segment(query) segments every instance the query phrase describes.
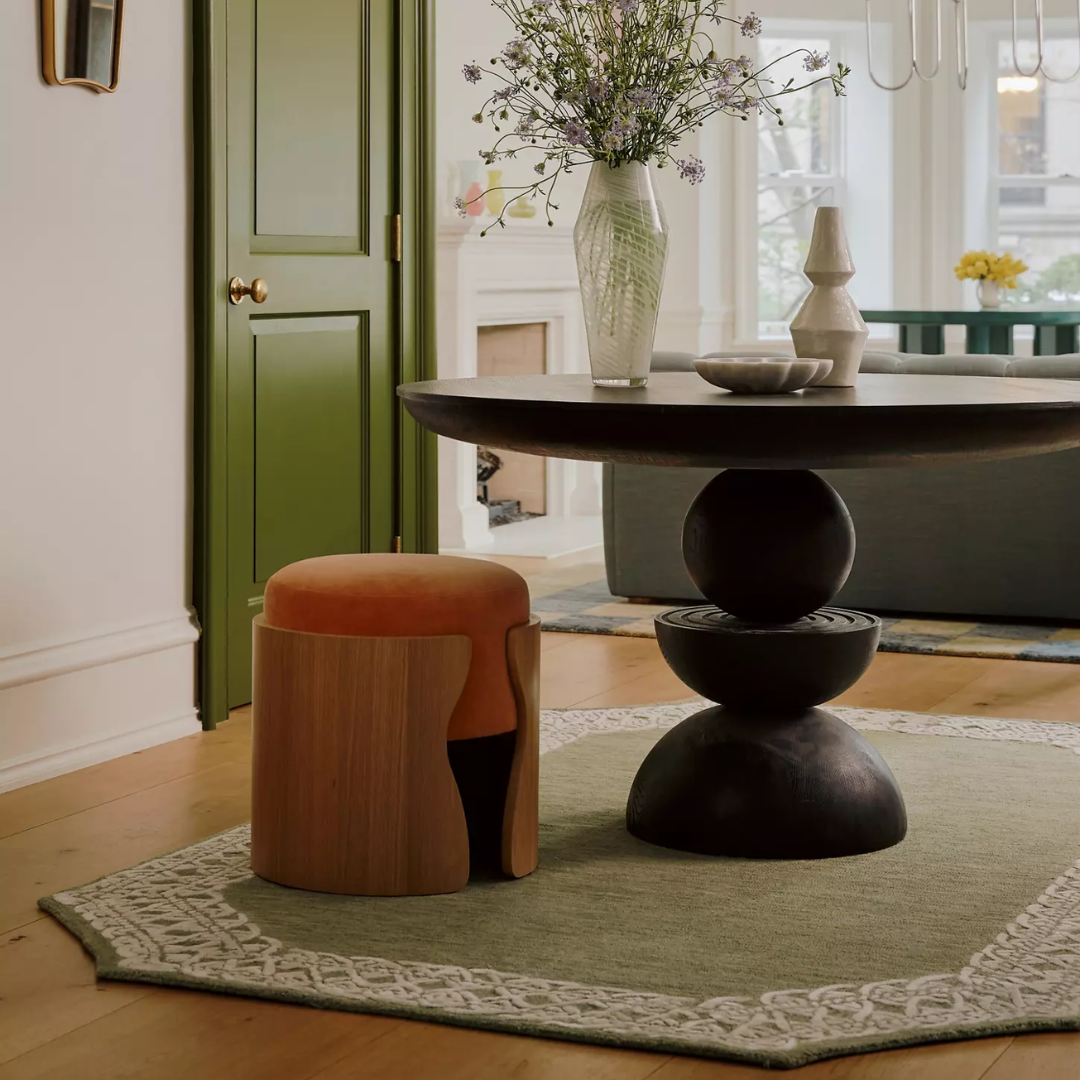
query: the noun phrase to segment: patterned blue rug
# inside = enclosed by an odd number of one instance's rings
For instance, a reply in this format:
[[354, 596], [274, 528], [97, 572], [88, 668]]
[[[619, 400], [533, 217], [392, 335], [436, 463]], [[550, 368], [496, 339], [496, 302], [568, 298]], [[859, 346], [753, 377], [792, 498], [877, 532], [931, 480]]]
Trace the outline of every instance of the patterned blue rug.
[[[882, 616], [883, 630], [879, 651], [1073, 663], [1080, 663], [1080, 625], [1069, 626], [998, 621], [951, 620], [934, 617]], [[654, 637], [653, 618], [679, 603], [654, 604], [633, 602], [611, 595], [603, 578], [597, 578], [595, 566], [545, 574], [529, 580], [534, 612], [540, 617], [544, 631], [642, 637]]]

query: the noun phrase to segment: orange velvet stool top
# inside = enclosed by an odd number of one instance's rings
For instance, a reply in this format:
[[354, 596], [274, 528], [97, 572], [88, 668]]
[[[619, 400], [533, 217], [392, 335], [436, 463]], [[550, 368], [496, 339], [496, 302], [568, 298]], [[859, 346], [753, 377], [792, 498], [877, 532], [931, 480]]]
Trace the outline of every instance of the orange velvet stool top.
[[280, 629], [345, 636], [414, 637], [461, 634], [470, 637], [473, 647], [469, 674], [449, 725], [448, 738], [461, 739], [505, 733], [517, 727], [516, 706], [509, 678], [506, 645], [508, 629], [526, 623], [530, 616], [530, 598], [524, 578], [504, 566], [479, 560], [447, 556], [398, 554], [352, 554], [313, 558], [289, 565], [270, 577], [264, 592], [264, 616], [268, 624]]

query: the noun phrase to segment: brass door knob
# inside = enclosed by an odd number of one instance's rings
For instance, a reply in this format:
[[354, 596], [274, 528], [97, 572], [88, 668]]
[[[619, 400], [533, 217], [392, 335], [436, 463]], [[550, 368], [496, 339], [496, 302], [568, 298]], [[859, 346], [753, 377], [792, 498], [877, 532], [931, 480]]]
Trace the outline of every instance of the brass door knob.
[[240, 277], [234, 277], [229, 281], [228, 290], [230, 302], [235, 305], [240, 304], [248, 295], [256, 305], [262, 303], [268, 298], [268, 288], [264, 280], [260, 278], [254, 278], [250, 286], [246, 286]]

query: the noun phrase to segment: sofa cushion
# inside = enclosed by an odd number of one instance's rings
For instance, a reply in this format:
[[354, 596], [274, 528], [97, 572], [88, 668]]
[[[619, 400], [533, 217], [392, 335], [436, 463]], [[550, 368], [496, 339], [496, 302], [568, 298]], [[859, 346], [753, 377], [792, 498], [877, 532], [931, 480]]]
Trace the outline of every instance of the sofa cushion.
[[927, 374], [971, 376], [1004, 376], [1011, 358], [994, 355], [970, 354], [925, 355], [920, 354], [911, 354], [903, 359], [896, 369], [898, 373]]
[[905, 354], [873, 351], [864, 351], [860, 365], [860, 372], [876, 374], [889, 374], [896, 373]]
[[693, 361], [696, 357], [691, 353], [666, 351], [653, 351], [651, 359], [650, 370], [654, 372], [672, 372], [693, 371]]
[[728, 359], [736, 359], [746, 357], [759, 357], [785, 359], [794, 357], [794, 349], [784, 351], [755, 349], [748, 347], [741, 350], [727, 350], [715, 351], [705, 354], [705, 358]]
[[1010, 360], [1006, 374], [1012, 377], [1065, 379], [1080, 379], [1080, 354], [1063, 354], [1054, 356], [1024, 357], [1015, 357]]

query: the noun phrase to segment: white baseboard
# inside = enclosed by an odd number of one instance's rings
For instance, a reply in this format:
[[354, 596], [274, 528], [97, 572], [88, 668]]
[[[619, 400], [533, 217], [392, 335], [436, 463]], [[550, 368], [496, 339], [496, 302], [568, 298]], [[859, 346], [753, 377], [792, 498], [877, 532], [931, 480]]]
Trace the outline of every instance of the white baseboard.
[[133, 730], [98, 737], [88, 741], [40, 751], [23, 757], [0, 763], [0, 792], [8, 791], [142, 750], [198, 732], [201, 728], [196, 711], [193, 707], [178, 716], [148, 724]]
[[90, 633], [77, 637], [43, 639], [0, 648], [0, 691], [7, 688], [191, 643], [198, 640], [200, 631], [194, 612], [189, 609], [163, 617], [100, 626]]

